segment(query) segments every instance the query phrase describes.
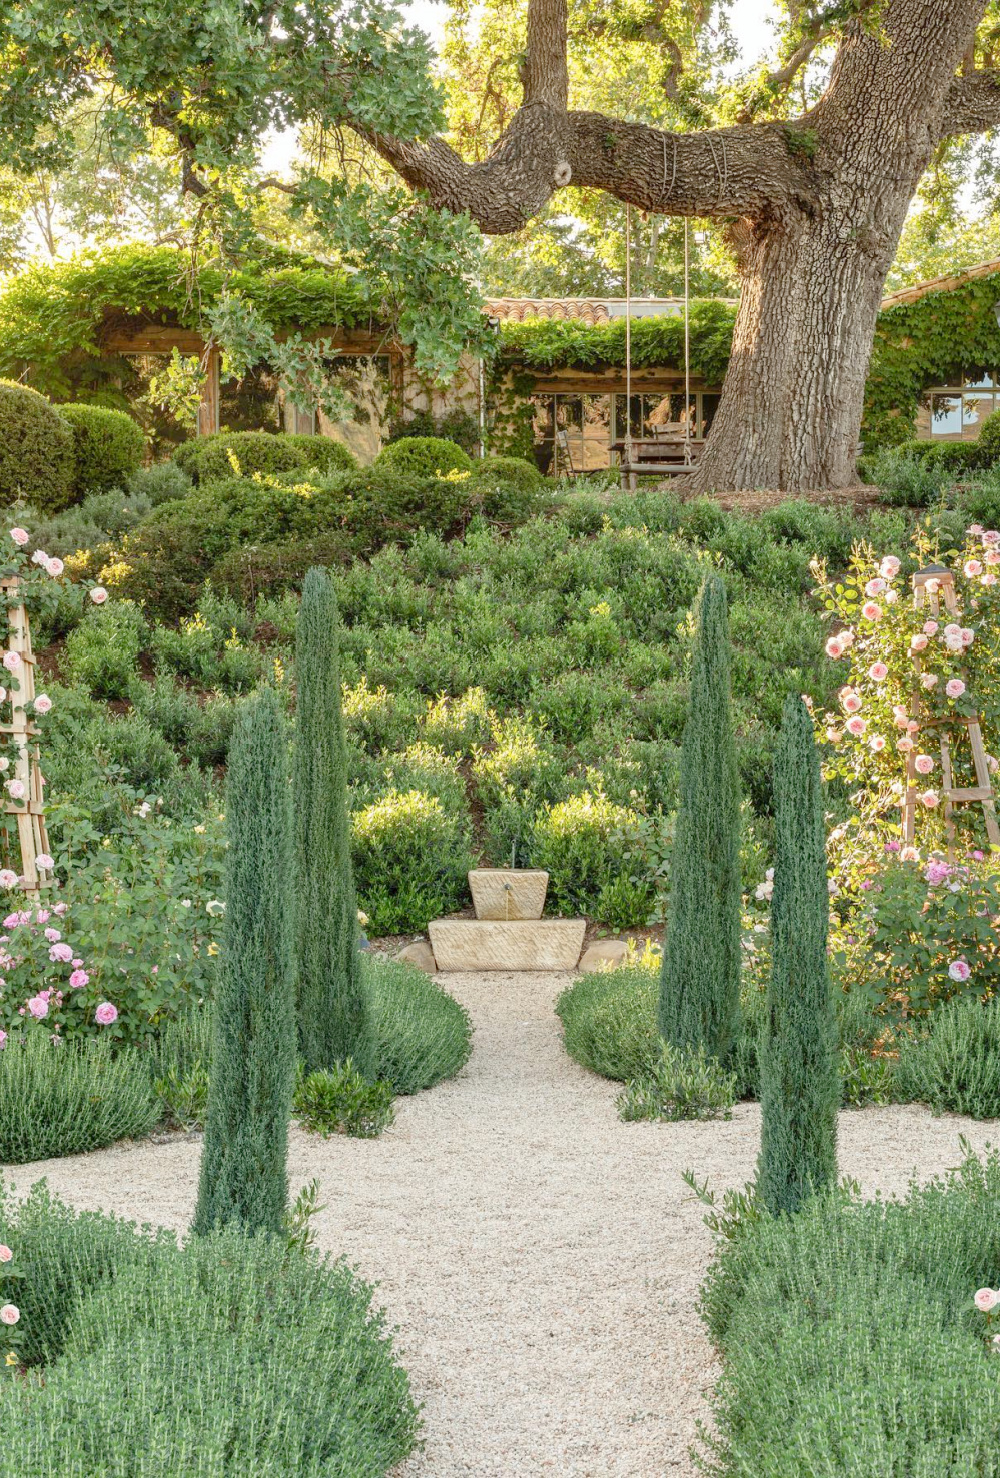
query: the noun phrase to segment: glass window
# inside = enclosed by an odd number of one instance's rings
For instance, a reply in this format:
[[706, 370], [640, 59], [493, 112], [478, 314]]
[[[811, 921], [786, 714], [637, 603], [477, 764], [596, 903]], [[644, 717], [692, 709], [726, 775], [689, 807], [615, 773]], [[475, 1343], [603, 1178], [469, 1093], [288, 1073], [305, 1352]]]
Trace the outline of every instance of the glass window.
[[962, 406], [963, 436], [967, 439], [976, 439], [984, 421], [992, 412], [994, 407], [994, 397], [991, 391], [974, 391], [964, 393]]
[[964, 373], [962, 379], [962, 387], [973, 388], [989, 388], [993, 386], [993, 378], [990, 373], [977, 369], [967, 369]]
[[931, 412], [931, 436], [960, 436], [962, 431], [962, 396], [955, 394], [937, 394], [932, 397]]

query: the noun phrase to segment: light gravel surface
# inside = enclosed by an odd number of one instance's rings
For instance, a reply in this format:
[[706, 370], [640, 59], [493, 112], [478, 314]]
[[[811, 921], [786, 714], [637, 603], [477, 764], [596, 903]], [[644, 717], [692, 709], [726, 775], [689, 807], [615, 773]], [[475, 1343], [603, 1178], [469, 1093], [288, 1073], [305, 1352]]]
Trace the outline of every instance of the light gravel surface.
[[[426, 1448], [397, 1469], [399, 1478], [507, 1478], [550, 1473], [563, 1477], [694, 1478], [688, 1453], [717, 1369], [696, 1312], [697, 1290], [712, 1250], [702, 1211], [680, 1179], [688, 1166], [719, 1189], [751, 1179], [759, 1142], [757, 1106], [740, 1105], [729, 1123], [623, 1126], [614, 1113], [618, 1088], [571, 1063], [562, 1048], [552, 1002], [569, 977], [536, 973], [444, 976], [441, 982], [469, 1007], [475, 1024], [474, 1056], [458, 1079], [398, 1104], [396, 1124], [378, 1140], [318, 1139], [293, 1130], [290, 1159], [291, 1190], [318, 1175], [326, 1208], [316, 1221], [319, 1245], [345, 1255], [380, 1289], [425, 1416]], [[168, 1143], [131, 1145], [8, 1171], [22, 1190], [45, 1174], [53, 1189], [74, 1203], [184, 1230], [194, 1209], [199, 1143], [180, 1137]], [[890, 1107], [841, 1115], [841, 1167], [869, 1191], [903, 1192], [914, 1169], [922, 1177], [958, 1163], [960, 1132], [980, 1149], [997, 1127], [932, 1116], [917, 1107]]]

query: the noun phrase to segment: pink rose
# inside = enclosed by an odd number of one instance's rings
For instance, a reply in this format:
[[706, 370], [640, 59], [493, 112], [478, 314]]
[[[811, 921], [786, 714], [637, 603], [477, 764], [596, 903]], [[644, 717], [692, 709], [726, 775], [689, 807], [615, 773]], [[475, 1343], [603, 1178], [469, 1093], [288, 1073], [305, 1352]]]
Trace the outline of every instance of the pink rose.
[[5, 1304], [0, 1309], [0, 1322], [8, 1326], [14, 1326], [19, 1322], [20, 1316], [20, 1311], [14, 1304]]
[[898, 572], [901, 566], [899, 558], [893, 555], [888, 555], [883, 558], [879, 567], [881, 575], [888, 580], [893, 579]]
[[104, 587], [100, 586], [94, 586], [90, 592], [90, 598], [95, 605], [103, 604], [108, 599], [108, 593]]
[[937, 886], [947, 878], [951, 872], [950, 864], [937, 859], [931, 859], [928, 864], [925, 874], [925, 880], [932, 886]]
[[839, 743], [842, 737], [842, 733], [834, 727], [831, 726], [826, 728], [826, 737], [829, 742], [835, 745]]
[[938, 622], [932, 619], [928, 619], [923, 625], [922, 630], [928, 637], [933, 636], [938, 631]]
[[924, 754], [918, 754], [914, 761], [914, 765], [917, 772], [922, 775], [926, 775], [931, 773], [934, 767], [934, 762], [931, 756]]
[[49, 557], [46, 552], [40, 549], [36, 549], [31, 557], [33, 563], [40, 566], [46, 564]]
[[21, 662], [21, 658], [19, 653], [11, 650], [4, 653], [2, 661], [4, 666], [8, 671], [15, 672], [20, 668]]
[[[960, 957], [951, 962], [948, 969], [949, 977], [956, 982], [963, 983], [968, 980], [971, 974], [971, 968], [965, 959]], [[993, 1294], [994, 1303], [1000, 1300]]]
[[50, 711], [53, 705], [51, 699], [48, 695], [43, 693], [35, 698], [34, 703], [35, 712], [45, 715]]
[[967, 534], [976, 537], [983, 535], [984, 531], [983, 526], [977, 523], [974, 523], [966, 529]]
[[54, 962], [68, 963], [73, 958], [73, 950], [68, 944], [63, 942], [53, 944], [49, 951], [49, 958]]
[[50, 870], [54, 867], [54, 860], [48, 853], [38, 853], [36, 856], [36, 865], [39, 869]]
[[870, 737], [869, 742], [869, 748], [876, 753], [880, 752], [885, 746], [886, 741], [884, 737], [876, 734]]
[[964, 682], [960, 679], [954, 678], [949, 680], [945, 687], [945, 691], [948, 697], [952, 699], [956, 699], [962, 696], [966, 690]]
[[989, 566], [995, 566], [1000, 563], [1000, 550], [993, 548], [988, 551], [985, 556], [985, 563]]
[[27, 1000], [27, 1007], [31, 1015], [36, 1019], [42, 1019], [46, 1017], [49, 1009], [48, 1001], [41, 993]]
[[11, 1249], [4, 1244], [0, 1244], [0, 1263], [9, 1263], [13, 1258], [13, 1253]]
[[52, 557], [46, 563], [45, 568], [48, 574], [53, 577], [58, 577], [63, 573], [64, 567], [63, 561], [57, 557]]
[[12, 799], [22, 799], [25, 793], [25, 787], [22, 781], [15, 779], [6, 782], [5, 788]]
[[879, 620], [883, 614], [882, 609], [875, 601], [868, 601], [862, 606], [861, 613], [866, 620], [874, 622]]
[[880, 577], [876, 577], [869, 580], [865, 586], [865, 592], [868, 596], [873, 597], [883, 593], [886, 588], [886, 580]]
[[937, 792], [933, 790], [928, 790], [921, 794], [919, 798], [922, 804], [929, 809], [935, 808], [939, 804], [940, 798]]
[[939, 675], [929, 672], [923, 672], [920, 678], [921, 685], [926, 689], [931, 689], [936, 686], [939, 680]]
[[974, 578], [982, 573], [982, 564], [977, 558], [970, 558], [963, 564], [963, 572], [967, 578]]
[[18, 547], [23, 547], [29, 540], [29, 535], [27, 531], [20, 527], [15, 527], [9, 531], [12, 539]]
[[927, 648], [928, 642], [928, 638], [924, 633], [919, 633], [912, 636], [910, 642], [910, 649], [913, 651], [921, 651]]
[[963, 628], [961, 632], [961, 638], [962, 644], [966, 647], [970, 646], [974, 639], [974, 631], [969, 628]]
[[908, 753], [912, 751], [914, 747], [914, 741], [908, 736], [904, 736], [897, 740], [896, 747], [899, 752], [904, 753]]
[[876, 661], [869, 668], [868, 674], [871, 679], [876, 682], [882, 682], [888, 677], [889, 671], [888, 666], [882, 661]]
[[867, 726], [866, 720], [859, 715], [855, 714], [846, 721], [845, 728], [852, 736], [857, 737], [863, 736], [866, 730]]
[[841, 693], [841, 700], [844, 710], [849, 714], [853, 714], [858, 712], [862, 706], [862, 700], [855, 690], [846, 687]]
[[53, 944], [57, 942], [61, 939], [61, 932], [53, 927], [49, 927], [44, 930], [44, 936], [49, 943]]
[[994, 530], [985, 530], [982, 535], [983, 544], [988, 547], [1000, 544], [1000, 531]]
[[69, 978], [69, 985], [74, 989], [78, 989], [86, 986], [89, 982], [89, 975], [84, 969], [75, 969], [71, 974]]
[[844, 648], [839, 639], [835, 636], [831, 636], [827, 641], [825, 645], [826, 654], [832, 659], [839, 659], [843, 654]]
[[902, 861], [915, 862], [919, 862], [919, 851], [915, 846], [909, 845], [902, 848], [900, 855]]
[[[0, 888], [9, 889], [15, 887], [18, 881], [18, 875], [10, 869], [0, 869]], [[5, 927], [13, 927], [13, 925], [5, 925]]]
[[95, 1020], [102, 1025], [109, 1025], [114, 1023], [118, 1017], [118, 1012], [116, 1007], [110, 1002], [102, 1002], [95, 1008]]
[[68, 911], [68, 905], [63, 902], [53, 905], [53, 912], [58, 916], [62, 917]]

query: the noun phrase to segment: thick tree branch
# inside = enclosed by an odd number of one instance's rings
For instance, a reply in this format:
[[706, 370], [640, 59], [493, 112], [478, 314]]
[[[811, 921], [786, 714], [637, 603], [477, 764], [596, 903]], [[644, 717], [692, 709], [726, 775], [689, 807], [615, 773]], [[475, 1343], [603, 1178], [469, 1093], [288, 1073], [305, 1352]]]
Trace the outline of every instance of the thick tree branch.
[[467, 211], [487, 234], [504, 234], [519, 230], [544, 207], [555, 190], [569, 184], [601, 189], [642, 209], [674, 215], [713, 217], [776, 215], [789, 208], [807, 208], [815, 192], [806, 161], [791, 148], [789, 126], [765, 124], [677, 134], [588, 112], [563, 113], [534, 103], [521, 108], [488, 160], [469, 165], [440, 138], [420, 145], [366, 133], [365, 137], [412, 187], [426, 190], [435, 205], [457, 212]]
[[1000, 71], [973, 70], [955, 78], [947, 95], [939, 133], [941, 138], [957, 134], [980, 133], [1000, 125]]
[[543, 103], [557, 110], [565, 111], [568, 105], [567, 29], [568, 25], [567, 0], [529, 0], [527, 20], [527, 40], [526, 57], [522, 76], [525, 103]]

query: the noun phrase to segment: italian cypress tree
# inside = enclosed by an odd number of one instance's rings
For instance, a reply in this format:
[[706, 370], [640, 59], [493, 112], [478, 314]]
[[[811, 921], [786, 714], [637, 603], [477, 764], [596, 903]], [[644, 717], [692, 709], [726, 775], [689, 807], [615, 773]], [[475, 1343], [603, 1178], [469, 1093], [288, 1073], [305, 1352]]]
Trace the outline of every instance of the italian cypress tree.
[[331, 1068], [349, 1056], [358, 1070], [370, 1078], [374, 1073], [372, 1038], [359, 956], [357, 909], [352, 875], [339, 657], [339, 613], [334, 589], [327, 570], [313, 567], [306, 575], [298, 619], [296, 652], [297, 710], [294, 769], [296, 906], [296, 959], [300, 1051], [307, 1071]]
[[767, 1023], [761, 1061], [762, 1138], [757, 1188], [767, 1210], [793, 1212], [808, 1194], [832, 1182], [836, 1175], [836, 1138], [840, 1088], [838, 1070], [838, 1029], [827, 961], [828, 899], [821, 774], [812, 721], [802, 699], [793, 694], [786, 701], [774, 768], [776, 846], [772, 908], [772, 971], [767, 993]]
[[658, 1013], [659, 1032], [675, 1048], [695, 1050], [703, 1044], [708, 1054], [724, 1063], [732, 1049], [738, 1027], [740, 979], [740, 791], [730, 709], [730, 646], [725, 585], [717, 575], [708, 576], [701, 591], [693, 655], [689, 712], [683, 736], [680, 775], [680, 801], [671, 866], [671, 902], [661, 979]]
[[226, 791], [227, 853], [226, 908], [214, 1017], [210, 1084], [194, 1231], [205, 1234], [222, 1223], [239, 1222], [249, 1230], [280, 1231], [287, 1198], [287, 1138], [296, 1059], [290, 890], [290, 835], [286, 731], [277, 697], [272, 689], [263, 689], [240, 707], [230, 748]]

